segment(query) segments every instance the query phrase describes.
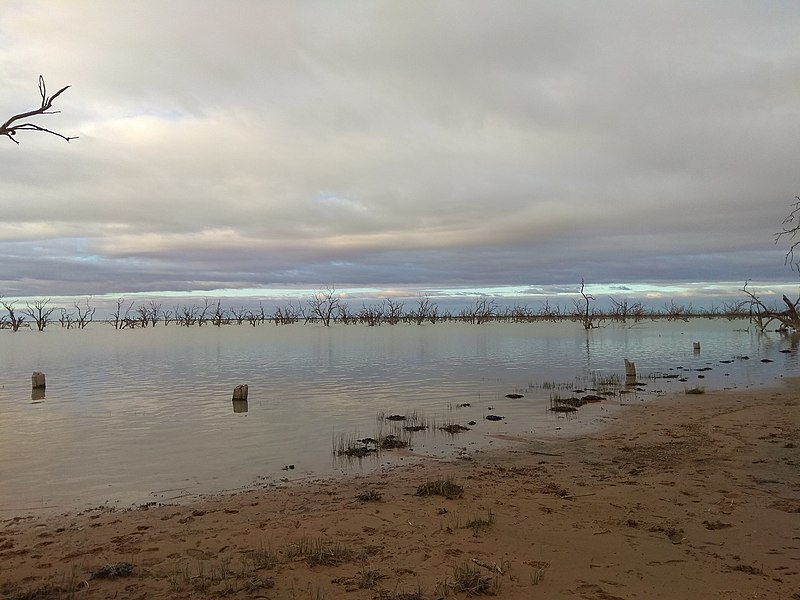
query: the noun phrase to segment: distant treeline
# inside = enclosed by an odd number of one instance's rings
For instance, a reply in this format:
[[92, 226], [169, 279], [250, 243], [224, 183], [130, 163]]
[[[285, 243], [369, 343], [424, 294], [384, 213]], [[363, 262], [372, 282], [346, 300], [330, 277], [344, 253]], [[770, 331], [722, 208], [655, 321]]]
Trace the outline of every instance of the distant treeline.
[[[535, 310], [524, 304], [502, 307], [490, 296], [479, 296], [458, 311], [442, 310], [429, 295], [422, 295], [410, 302], [398, 301], [390, 298], [357, 306], [350, 305], [333, 288], [318, 291], [304, 302], [288, 302], [269, 312], [261, 303], [258, 308], [224, 307], [221, 300], [205, 300], [201, 303], [169, 305], [153, 300], [138, 302], [119, 297], [109, 319], [100, 320], [119, 330], [174, 325], [188, 327], [244, 325], [257, 326], [268, 324], [285, 325], [298, 323], [335, 324], [360, 324], [371, 326], [449, 322], [480, 324], [491, 322], [554, 322], [573, 321], [581, 323], [588, 330], [607, 322], [624, 323], [665, 319], [671, 321], [705, 318], [747, 319], [753, 316], [752, 303], [748, 301], [729, 302], [706, 309], [696, 309], [690, 304], [680, 304], [670, 300], [657, 309], [645, 307], [641, 302], [611, 298], [608, 308], [599, 308], [591, 295], [581, 293], [581, 298], [566, 306], [552, 304], [547, 300]], [[6, 314], [0, 315], [0, 327], [16, 331], [23, 327], [35, 327], [40, 331], [56, 322], [63, 328], [83, 329], [94, 320], [96, 310], [88, 299], [73, 304], [71, 308], [56, 307], [48, 297], [18, 308], [13, 302], [0, 300]]]

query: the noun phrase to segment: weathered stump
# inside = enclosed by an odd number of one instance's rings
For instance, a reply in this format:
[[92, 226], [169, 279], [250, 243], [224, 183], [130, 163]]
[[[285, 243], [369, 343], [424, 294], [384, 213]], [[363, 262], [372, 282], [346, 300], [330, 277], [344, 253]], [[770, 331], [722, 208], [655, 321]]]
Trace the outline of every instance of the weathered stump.
[[248, 413], [248, 400], [238, 400], [234, 399], [232, 402], [233, 408], [233, 413]]
[[45, 374], [38, 371], [33, 371], [31, 379], [32, 385], [32, 389], [44, 389], [46, 386], [46, 381]]
[[629, 359], [624, 359], [625, 371], [626, 381], [626, 385], [630, 386], [636, 384], [636, 374], [635, 363], [628, 360]]
[[693, 342], [693, 349], [694, 353], [699, 353], [701, 350], [701, 346], [700, 342]]
[[242, 385], [237, 385], [234, 389], [232, 398], [234, 401], [239, 400], [247, 401], [248, 397], [248, 387], [247, 383]]

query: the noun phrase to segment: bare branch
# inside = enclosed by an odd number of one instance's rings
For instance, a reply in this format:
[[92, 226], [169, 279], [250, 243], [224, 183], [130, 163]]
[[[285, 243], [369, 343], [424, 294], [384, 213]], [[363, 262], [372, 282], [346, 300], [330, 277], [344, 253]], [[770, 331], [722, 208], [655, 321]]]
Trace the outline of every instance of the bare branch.
[[63, 139], [68, 142], [73, 139], [77, 139], [77, 136], [67, 136], [60, 133], [25, 120], [29, 118], [40, 115], [58, 114], [60, 111], [51, 109], [54, 100], [71, 86], [64, 86], [53, 95], [48, 97], [44, 78], [40, 74], [39, 79], [39, 90], [41, 98], [41, 104], [39, 108], [13, 115], [4, 123], [0, 127], [0, 136], [5, 136], [16, 144], [21, 143], [14, 137], [18, 131], [37, 131], [47, 133]]
[[[793, 240], [800, 232], [800, 196], [795, 196], [797, 201], [792, 205], [792, 209], [782, 223], [782, 230], [774, 234], [774, 240], [776, 245], [783, 237], [788, 237], [789, 240]], [[785, 265], [791, 265], [791, 268], [800, 270], [800, 264], [796, 261], [794, 256], [795, 250], [800, 244], [800, 240], [793, 242], [785, 256]]]

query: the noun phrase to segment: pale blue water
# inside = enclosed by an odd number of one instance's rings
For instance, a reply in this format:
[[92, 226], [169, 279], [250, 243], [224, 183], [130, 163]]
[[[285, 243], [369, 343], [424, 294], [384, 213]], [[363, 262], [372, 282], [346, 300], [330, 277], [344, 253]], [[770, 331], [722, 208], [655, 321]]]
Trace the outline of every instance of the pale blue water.
[[[612, 397], [604, 408], [592, 407], [568, 422], [547, 411], [551, 389], [546, 383], [559, 384], [561, 395], [570, 395], [572, 387], [588, 388], [597, 377], [624, 376], [623, 358], [633, 359], [651, 397], [654, 390], [679, 391], [699, 385], [708, 389], [769, 385], [782, 376], [798, 374], [797, 338], [747, 331], [748, 323], [697, 319], [687, 323], [646, 322], [627, 328], [607, 327], [586, 332], [577, 324], [458, 324], [379, 326], [241, 326], [181, 328], [174, 326], [122, 331], [98, 322], [85, 330], [65, 330], [52, 325], [43, 332], [0, 330], [0, 511], [163, 501], [289, 477], [329, 476], [345, 471], [374, 469], [401, 456], [446, 456], [496, 443], [494, 435], [541, 437], [602, 420], [602, 412], [620, 401]], [[417, 413], [436, 423], [477, 421], [472, 431], [453, 437], [432, 429], [411, 437], [413, 453], [382, 453], [378, 458], [355, 463], [332, 458], [332, 447], [341, 436], [375, 436], [386, 424], [377, 420], [378, 413]], [[235, 413], [231, 400], [232, 389], [242, 382], [250, 387], [247, 413]], [[35, 369], [47, 373], [46, 398], [32, 402], [30, 376]], [[648, 373], [679, 373], [689, 380], [646, 379]], [[487, 422], [486, 414], [501, 414], [504, 421]], [[512, 391], [526, 396], [514, 401], [504, 397]], [[701, 353], [693, 353], [694, 341], [701, 342]]]

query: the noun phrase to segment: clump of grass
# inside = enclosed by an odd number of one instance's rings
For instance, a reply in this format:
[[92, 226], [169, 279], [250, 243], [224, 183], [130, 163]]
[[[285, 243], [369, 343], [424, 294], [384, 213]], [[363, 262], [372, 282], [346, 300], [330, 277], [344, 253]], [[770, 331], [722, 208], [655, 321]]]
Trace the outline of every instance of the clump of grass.
[[272, 569], [279, 563], [277, 554], [269, 544], [264, 544], [263, 542], [259, 544], [258, 548], [251, 553], [250, 556], [253, 566], [256, 570], [265, 569]]
[[382, 494], [375, 490], [366, 490], [361, 492], [357, 495], [357, 499], [363, 502], [378, 501], [382, 499]]
[[448, 424], [438, 428], [442, 431], [452, 434], [457, 434], [465, 431], [469, 431], [470, 428], [457, 424]]
[[359, 576], [358, 587], [361, 589], [373, 589], [381, 580], [386, 578], [387, 576], [377, 569], [366, 569], [359, 572]]
[[606, 375], [601, 375], [596, 372], [592, 372], [592, 378], [593, 386], [599, 390], [613, 390], [622, 386], [622, 382], [619, 374], [613, 373]]
[[473, 517], [466, 525], [467, 528], [472, 528], [475, 534], [487, 529], [493, 525], [495, 521], [495, 515], [489, 510], [486, 518], [480, 517]]
[[386, 415], [386, 420], [393, 421], [403, 421], [407, 420], [405, 415], [396, 414], [392, 414], [387, 416]]
[[449, 499], [456, 499], [462, 497], [464, 489], [461, 485], [455, 483], [452, 479], [448, 478], [449, 479], [430, 481], [422, 484], [417, 488], [416, 495], [421, 496], [427, 496], [436, 495], [443, 496]]
[[413, 592], [399, 592], [397, 591], [391, 592], [387, 590], [380, 590], [373, 596], [373, 600], [426, 600], [422, 590], [420, 590]]
[[379, 441], [379, 445], [380, 449], [393, 449], [404, 448], [408, 446], [408, 442], [394, 435], [391, 434], [384, 437]]
[[421, 424], [417, 425], [412, 425], [406, 426], [403, 428], [405, 431], [414, 432], [424, 431], [428, 429], [428, 426], [424, 424]]
[[254, 578], [256, 579], [247, 579], [244, 583], [244, 590], [250, 592], [254, 592], [260, 590], [273, 588], [275, 584], [274, 580], [270, 578], [266, 579]]
[[757, 567], [751, 565], [743, 564], [739, 564], [732, 567], [731, 566], [732, 570], [742, 572], [753, 575], [757, 575], [766, 576], [765, 572], [761, 569]]
[[705, 393], [705, 388], [695, 387], [694, 388], [690, 388], [685, 391], [686, 394], [693, 395], [700, 395]]
[[530, 563], [534, 570], [531, 573], [531, 585], [538, 585], [544, 577], [545, 571], [551, 564], [545, 561], [535, 561]]
[[341, 434], [335, 443], [333, 451], [336, 456], [344, 456], [350, 458], [363, 458], [378, 451], [378, 447], [375, 440], [371, 438], [358, 439], [349, 434]]
[[132, 575], [134, 571], [134, 565], [127, 562], [110, 563], [91, 572], [91, 579], [113, 579], [119, 577], [126, 577]]
[[353, 551], [348, 547], [338, 542], [331, 542], [318, 538], [316, 541], [303, 536], [298, 543], [287, 546], [287, 555], [290, 559], [297, 557], [303, 557], [310, 566], [323, 565], [333, 566], [349, 560], [353, 555]]
[[461, 562], [453, 568], [452, 582], [448, 577], [444, 582], [439, 584], [437, 592], [444, 595], [450, 595], [450, 592], [464, 593], [468, 596], [489, 595], [495, 595], [499, 588], [499, 581], [491, 577], [483, 576], [478, 568], [467, 562]]

